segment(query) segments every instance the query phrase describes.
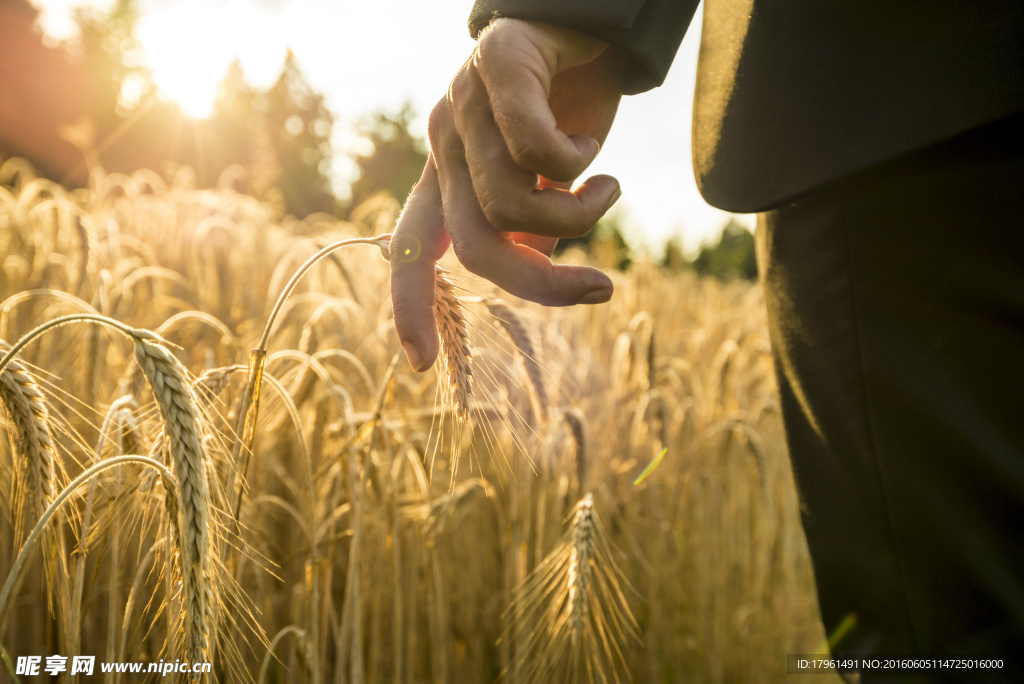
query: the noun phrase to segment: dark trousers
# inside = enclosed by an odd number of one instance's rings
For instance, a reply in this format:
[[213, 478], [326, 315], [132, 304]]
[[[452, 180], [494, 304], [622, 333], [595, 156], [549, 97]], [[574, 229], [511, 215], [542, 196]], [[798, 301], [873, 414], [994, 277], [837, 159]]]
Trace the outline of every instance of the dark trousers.
[[[1019, 677], [1024, 669], [1024, 116], [1017, 115], [916, 154], [887, 163], [759, 217], [757, 239], [784, 420], [826, 631], [832, 631], [846, 616], [856, 616], [856, 628], [834, 650], [860, 653], [993, 656], [1004, 658]], [[1006, 670], [991, 679], [1009, 682], [1017, 677]], [[985, 674], [975, 670], [963, 678], [970, 682]]]

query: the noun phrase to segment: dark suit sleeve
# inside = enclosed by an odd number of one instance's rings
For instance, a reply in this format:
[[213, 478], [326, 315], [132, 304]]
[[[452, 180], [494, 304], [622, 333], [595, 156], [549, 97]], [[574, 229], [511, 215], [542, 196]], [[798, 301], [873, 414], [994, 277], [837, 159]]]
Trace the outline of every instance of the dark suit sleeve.
[[697, 7], [698, 0], [476, 0], [469, 21], [470, 32], [473, 38], [496, 17], [505, 17], [534, 20], [568, 27], [604, 40], [623, 49], [633, 57], [633, 64], [628, 74], [625, 92], [631, 94], [642, 92], [663, 84], [676, 52]]

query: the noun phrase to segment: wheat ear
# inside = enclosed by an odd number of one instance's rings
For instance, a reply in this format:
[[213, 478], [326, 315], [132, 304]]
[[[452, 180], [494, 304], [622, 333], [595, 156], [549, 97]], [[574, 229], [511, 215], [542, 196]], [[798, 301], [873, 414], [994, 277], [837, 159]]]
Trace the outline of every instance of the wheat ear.
[[547, 417], [549, 404], [547, 391], [542, 370], [537, 358], [536, 348], [522, 318], [516, 310], [505, 302], [499, 299], [486, 301], [488, 309], [505, 331], [514, 344], [522, 359], [528, 380], [532, 389], [532, 398], [535, 404], [534, 408], [539, 420], [545, 422]]
[[615, 564], [611, 547], [607, 541], [591, 495], [587, 494], [575, 505], [569, 529], [557, 547], [531, 572], [517, 589], [511, 612], [511, 628], [506, 634], [517, 649], [510, 668], [502, 676], [528, 682], [576, 681], [589, 675], [593, 681], [620, 682], [619, 672], [626, 666], [622, 648], [628, 638], [637, 638], [637, 625], [627, 605], [623, 590], [628, 585], [622, 572]]
[[578, 648], [578, 642], [582, 638], [590, 610], [589, 601], [589, 593], [592, 580], [592, 566], [595, 544], [595, 525], [592, 494], [587, 494], [576, 506], [571, 532], [571, 547], [567, 583], [568, 599], [566, 605], [571, 631], [571, 642], [574, 650]]
[[13, 359], [0, 375], [0, 397], [7, 415], [11, 441], [20, 458], [16, 461], [23, 476], [15, 480], [23, 483], [16, 498], [16, 537], [21, 540], [26, 520], [37, 520], [53, 498], [55, 475], [55, 448], [49, 428], [49, 415], [43, 394], [32, 376], [20, 361]]
[[207, 478], [207, 459], [203, 443], [200, 414], [184, 368], [164, 346], [136, 337], [135, 356], [152, 389], [165, 425], [165, 432], [169, 441], [172, 468], [178, 488], [177, 505], [177, 529], [180, 536], [179, 553], [184, 614], [185, 652], [190, 662], [208, 662], [210, 650], [209, 636], [213, 618], [214, 599], [211, 554], [211, 507], [209, 486]]
[[192, 381], [192, 387], [201, 398], [208, 400], [218, 396], [228, 387], [234, 373], [239, 370], [246, 370], [244, 365], [237, 364], [230, 366], [208, 369]]
[[472, 384], [472, 366], [473, 356], [463, 304], [455, 293], [455, 289], [445, 270], [436, 266], [434, 307], [436, 321], [440, 337], [440, 351], [448, 386], [448, 391], [456, 418], [461, 421], [467, 417], [473, 393]]
[[[55, 491], [55, 463], [56, 451], [50, 429], [49, 415], [44, 396], [32, 375], [20, 361], [13, 358], [0, 375], [0, 399], [8, 419], [8, 427], [13, 450], [21, 456], [15, 459], [15, 483], [17, 487], [14, 499], [15, 540], [18, 544], [24, 537], [27, 522], [39, 519], [52, 501]], [[44, 574], [49, 588], [47, 599], [50, 610], [54, 608], [53, 600], [56, 589], [58, 556], [60, 544], [55, 527], [49, 527], [41, 537]]]

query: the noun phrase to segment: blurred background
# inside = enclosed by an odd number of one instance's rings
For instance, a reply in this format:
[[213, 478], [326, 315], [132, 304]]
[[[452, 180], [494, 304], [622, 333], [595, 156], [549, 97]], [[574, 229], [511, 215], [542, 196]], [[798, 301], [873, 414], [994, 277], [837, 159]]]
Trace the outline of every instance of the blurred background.
[[[720, 213], [701, 202], [692, 180], [689, 127], [699, 26], [688, 36], [666, 87], [628, 99], [593, 171], [617, 174], [625, 192], [616, 209], [561, 259], [606, 268], [617, 294], [607, 305], [548, 309], [505, 297], [454, 267], [447, 313], [457, 372], [415, 373], [401, 360], [384, 259], [367, 243], [332, 252], [281, 306], [264, 357], [251, 351], [291, 273], [324, 245], [388, 232], [425, 160], [424, 118], [473, 47], [465, 26], [471, 0], [350, 2], [341, 0], [0, 0], [0, 345], [66, 313], [93, 312], [164, 337], [192, 377], [198, 400], [175, 394], [178, 406], [204, 419], [188, 450], [211, 483], [203, 498], [168, 432], [145, 368], [133, 361], [136, 346], [93, 325], [66, 325], [25, 350], [0, 380], [0, 579], [16, 589], [0, 597], [0, 649], [13, 657], [95, 653], [101, 662], [170, 662], [211, 651], [218, 682], [473, 682], [594, 681], [685, 682], [782, 682], [789, 653], [824, 653], [857, 624], [852, 618], [823, 629], [783, 432], [761, 289], [756, 282], [749, 218]], [[110, 470], [70, 497], [19, 573], [11, 569], [29, 529], [66, 483], [117, 455], [146, 453], [177, 460], [179, 474], [157, 482], [137, 468]], [[208, 530], [212, 542], [183, 547], [171, 529]], [[179, 573], [188, 552], [208, 558], [211, 573]], [[454, 397], [468, 397], [469, 421], [451, 409]], [[265, 388], [255, 420], [255, 368]], [[47, 614], [44, 591], [59, 609]]]
[[[347, 2], [312, 0], [0, 0], [0, 155], [27, 156], [39, 173], [72, 186], [86, 183], [89, 166], [127, 172], [144, 167], [167, 173], [176, 165], [193, 166], [200, 184], [213, 185], [230, 165], [245, 167], [239, 188], [297, 217], [323, 211], [344, 219], [369, 199], [392, 195], [399, 204], [417, 178], [425, 157], [426, 116], [474, 45], [466, 29], [470, 0]], [[625, 195], [592, 236], [616, 246], [624, 265], [638, 249], [669, 265], [692, 266], [703, 272], [754, 277], [752, 216], [734, 216], [706, 205], [696, 190], [690, 162], [690, 123], [701, 14], [699, 9], [666, 84], [653, 92], [626, 98], [605, 148], [587, 174], [608, 173], [620, 178]]]

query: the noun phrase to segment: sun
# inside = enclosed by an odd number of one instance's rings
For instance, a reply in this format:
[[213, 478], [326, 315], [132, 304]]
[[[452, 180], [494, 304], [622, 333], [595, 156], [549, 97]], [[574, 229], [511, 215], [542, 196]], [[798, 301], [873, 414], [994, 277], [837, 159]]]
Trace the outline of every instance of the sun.
[[212, 114], [217, 85], [217, 77], [211, 80], [209, 72], [204, 70], [202, 64], [195, 62], [170, 61], [159, 66], [152, 66], [154, 81], [161, 93], [178, 104], [187, 115], [195, 119], [206, 119]]
[[142, 47], [155, 84], [161, 93], [178, 104], [187, 115], [199, 119], [211, 116], [219, 84], [228, 66], [242, 48], [247, 34], [248, 12], [227, 13], [225, 8], [194, 1], [171, 5], [166, 11], [157, 11], [144, 17], [137, 26], [137, 36]]

